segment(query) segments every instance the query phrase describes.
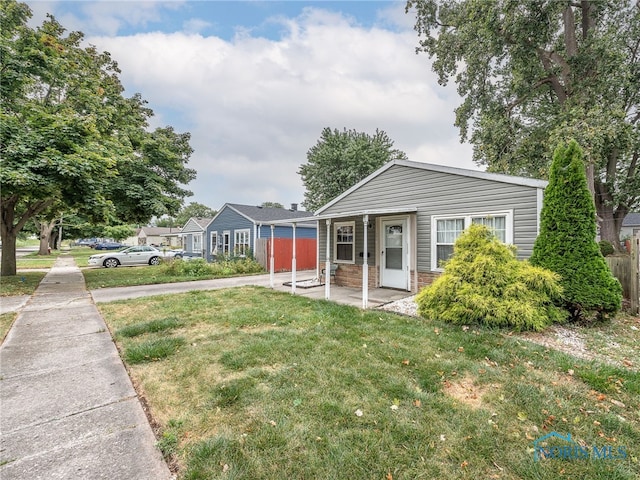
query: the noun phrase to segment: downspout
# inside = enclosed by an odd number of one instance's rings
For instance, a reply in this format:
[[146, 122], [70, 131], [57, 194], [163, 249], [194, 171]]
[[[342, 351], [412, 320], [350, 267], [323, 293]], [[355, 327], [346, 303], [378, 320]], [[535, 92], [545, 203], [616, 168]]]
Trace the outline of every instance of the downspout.
[[274, 288], [275, 284], [275, 280], [274, 276], [275, 274], [274, 255], [274, 230], [275, 226], [271, 223], [271, 232], [270, 255], [270, 284], [271, 288]]
[[296, 260], [296, 224], [294, 221], [292, 230], [293, 234], [292, 258], [292, 282], [291, 293], [294, 294], [296, 293], [296, 265], [297, 267]]
[[363, 263], [362, 282], [362, 308], [367, 310], [368, 304], [368, 238], [368, 228], [369, 216], [365, 214], [363, 217], [364, 235]]
[[331, 223], [331, 219], [326, 219], [326, 242], [325, 273], [325, 299], [328, 300], [330, 299], [330, 245], [330, 237]]

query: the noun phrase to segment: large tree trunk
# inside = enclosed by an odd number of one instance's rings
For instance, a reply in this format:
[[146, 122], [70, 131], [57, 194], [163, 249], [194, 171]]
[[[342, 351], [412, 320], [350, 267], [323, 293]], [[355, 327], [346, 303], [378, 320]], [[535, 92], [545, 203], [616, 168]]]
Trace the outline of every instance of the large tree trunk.
[[14, 234], [5, 233], [4, 225], [2, 225], [2, 250], [1, 257], [0, 276], [6, 277], [7, 276], [15, 276], [17, 272], [16, 259], [16, 235]]
[[49, 255], [51, 246], [51, 234], [53, 230], [57, 223], [57, 219], [49, 222], [36, 220], [36, 223], [39, 224], [40, 238], [39, 255]]
[[15, 202], [13, 198], [8, 199], [4, 199], [0, 205], [0, 237], [2, 241], [1, 257], [0, 262], [0, 276], [15, 276], [17, 272], [16, 261], [16, 239], [17, 233], [13, 228]]
[[620, 234], [623, 221], [629, 210], [622, 205], [614, 203], [612, 194], [605, 184], [599, 181], [594, 181], [596, 212], [600, 229], [600, 238], [611, 243], [617, 253], [625, 251], [620, 241]]
[[17, 272], [16, 265], [16, 239], [18, 234], [23, 228], [27, 221], [47, 208], [53, 203], [52, 199], [37, 201], [28, 205], [24, 213], [15, 223], [15, 209], [20, 197], [16, 195], [10, 195], [0, 200], [0, 235], [3, 245], [0, 262], [0, 275], [5, 276], [15, 276]]

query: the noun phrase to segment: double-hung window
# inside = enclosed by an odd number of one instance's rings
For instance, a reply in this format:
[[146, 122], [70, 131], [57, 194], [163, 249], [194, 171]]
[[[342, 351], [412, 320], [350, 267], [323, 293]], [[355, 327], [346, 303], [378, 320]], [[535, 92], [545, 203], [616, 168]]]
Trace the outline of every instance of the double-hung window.
[[250, 236], [250, 232], [247, 228], [247, 230], [236, 230], [234, 234], [234, 254], [238, 256], [245, 256], [248, 254], [250, 246], [249, 241]]
[[355, 222], [336, 222], [334, 230], [334, 261], [338, 263], [355, 263]]
[[432, 270], [442, 271], [443, 267], [443, 263], [448, 260], [453, 253], [453, 249], [455, 242], [462, 232], [472, 224], [481, 224], [487, 226], [500, 241], [504, 243], [513, 243], [513, 211], [508, 211], [492, 212], [484, 213], [443, 216], [432, 216], [431, 257]]

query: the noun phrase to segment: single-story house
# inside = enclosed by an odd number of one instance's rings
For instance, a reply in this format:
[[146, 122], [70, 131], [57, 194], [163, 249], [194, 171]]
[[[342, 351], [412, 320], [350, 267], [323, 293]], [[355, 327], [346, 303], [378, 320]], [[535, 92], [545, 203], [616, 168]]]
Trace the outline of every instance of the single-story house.
[[177, 227], [142, 227], [138, 229], [137, 238], [137, 245], [149, 245], [159, 247], [179, 247], [179, 236], [181, 229]]
[[621, 226], [620, 239], [623, 240], [633, 237], [640, 233], [640, 213], [628, 213], [625, 217]]
[[194, 256], [205, 257], [207, 248], [205, 243], [206, 239], [205, 233], [207, 225], [211, 222], [211, 218], [192, 217], [184, 225], [181, 230], [180, 236], [182, 249], [189, 254]]
[[[517, 246], [518, 258], [529, 258], [538, 233], [545, 181], [404, 160], [395, 160], [388, 163], [318, 210], [313, 217], [318, 223], [318, 278], [321, 270], [336, 265], [335, 284], [342, 286], [362, 288], [363, 308], [367, 306], [368, 290], [372, 288], [393, 288], [415, 293], [430, 283], [443, 271], [442, 264], [452, 254], [454, 241], [471, 223], [481, 223], [490, 226], [501, 241]], [[330, 298], [330, 281], [325, 281], [325, 297]]]
[[250, 252], [266, 269], [270, 269], [270, 256], [271, 242], [273, 242], [277, 260], [274, 266], [275, 271], [289, 271], [291, 267], [292, 242], [295, 237], [297, 253], [297, 269], [315, 269], [317, 254], [317, 225], [314, 220], [297, 224], [297, 229], [291, 225], [277, 225], [273, 223], [284, 219], [309, 218], [313, 213], [297, 210], [297, 204], [292, 204], [290, 209], [226, 203], [206, 227], [207, 248], [207, 260], [214, 260], [218, 255], [229, 256], [244, 256]]

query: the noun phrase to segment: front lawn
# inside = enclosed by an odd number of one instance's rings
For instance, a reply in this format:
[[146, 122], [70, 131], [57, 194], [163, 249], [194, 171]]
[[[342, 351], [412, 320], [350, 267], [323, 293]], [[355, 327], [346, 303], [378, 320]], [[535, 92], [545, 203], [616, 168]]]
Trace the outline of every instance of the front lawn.
[[96, 267], [83, 269], [87, 289], [91, 290], [100, 288], [184, 282], [228, 277], [238, 275], [249, 275], [261, 273], [265, 273], [261, 266], [256, 262], [250, 259], [210, 263], [200, 260], [188, 261], [168, 259], [156, 266], [121, 266], [114, 268], [108, 268]]
[[[110, 328], [140, 394], [145, 397], [159, 430], [159, 446], [177, 469], [180, 479], [455, 479], [554, 479], [558, 478], [633, 479], [640, 477], [640, 375], [636, 365], [618, 367], [576, 358], [503, 331], [426, 321], [376, 310], [369, 311], [256, 287], [248, 287], [145, 298], [98, 305]], [[534, 460], [534, 440], [552, 432], [571, 436], [575, 452], [588, 451], [590, 458]], [[556, 440], [549, 440], [545, 452], [563, 452]]]

